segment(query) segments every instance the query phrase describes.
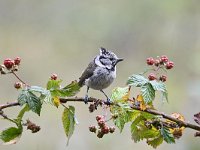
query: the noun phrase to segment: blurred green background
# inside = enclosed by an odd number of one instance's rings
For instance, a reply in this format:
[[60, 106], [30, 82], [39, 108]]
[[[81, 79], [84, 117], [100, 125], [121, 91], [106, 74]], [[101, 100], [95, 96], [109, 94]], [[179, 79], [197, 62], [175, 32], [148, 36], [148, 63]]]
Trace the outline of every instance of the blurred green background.
[[[151, 0], [59, 0], [45, 0], [41, 1], [31, 0], [0, 0], [0, 61], [2, 62], [4, 58], [19, 56], [22, 58], [21, 68], [18, 74], [31, 85], [38, 85], [44, 87], [49, 77], [53, 73], [57, 73], [62, 80], [64, 85], [79, 77], [83, 70], [93, 58], [93, 57], [99, 53], [98, 48], [101, 46], [112, 50], [119, 56], [125, 58], [124, 62], [118, 65], [117, 79], [106, 91], [109, 95], [114, 87], [119, 86], [124, 86], [128, 76], [143, 71], [146, 58], [150, 56], [156, 56], [164, 54], [170, 57], [175, 64], [175, 68], [168, 73], [169, 104], [162, 104], [158, 99], [156, 105], [160, 111], [164, 111], [169, 114], [173, 112], [181, 112], [188, 121], [193, 122], [193, 114], [200, 112], [200, 12], [200, 1], [196, 0], [169, 0], [165, 1]], [[108, 135], [99, 140], [95, 135], [88, 132], [88, 126], [95, 123], [95, 115], [104, 112], [100, 109], [95, 113], [89, 114], [87, 106], [80, 103], [69, 103], [76, 106], [76, 114], [80, 123], [77, 127], [70, 141], [70, 145], [66, 148], [66, 139], [61, 122], [61, 116], [63, 108], [58, 109], [45, 104], [40, 117], [29, 112], [24, 118], [29, 118], [41, 126], [42, 130], [38, 134], [33, 134], [25, 130], [20, 141], [16, 145], [6, 146], [0, 146], [0, 150], [20, 150], [24, 149], [35, 150], [61, 150], [66, 149], [97, 150], [108, 149], [112, 150], [153, 149], [144, 142], [140, 142], [136, 144], [131, 140], [130, 130], [128, 124], [125, 128], [123, 133], [115, 132], [114, 135]], [[186, 129], [182, 138], [172, 145], [164, 144], [156, 149], [163, 150], [173, 149], [180, 150], [198, 150], [200, 145], [199, 139], [193, 137], [194, 131]], [[0, 77], [0, 103], [10, 102], [16, 99], [19, 92], [14, 89], [13, 85], [16, 80], [13, 76], [9, 75]], [[6, 111], [9, 115], [15, 117], [20, 108], [6, 109]], [[102, 94], [96, 91], [90, 90], [90, 96], [103, 98]], [[5, 120], [0, 120], [0, 131], [9, 125]], [[77, 96], [83, 96], [86, 90], [84, 87]], [[133, 91], [133, 95], [138, 94]]]

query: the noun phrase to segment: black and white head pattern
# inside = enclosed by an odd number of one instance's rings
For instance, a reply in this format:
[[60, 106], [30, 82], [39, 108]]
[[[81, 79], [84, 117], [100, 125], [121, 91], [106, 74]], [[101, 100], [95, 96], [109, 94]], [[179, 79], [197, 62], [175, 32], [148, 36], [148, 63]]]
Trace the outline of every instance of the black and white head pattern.
[[100, 50], [100, 55], [97, 56], [95, 62], [98, 66], [103, 67], [109, 69], [114, 69], [114, 68], [116, 64], [116, 62], [118, 58], [113, 52], [109, 51], [104, 48], [101, 47]]

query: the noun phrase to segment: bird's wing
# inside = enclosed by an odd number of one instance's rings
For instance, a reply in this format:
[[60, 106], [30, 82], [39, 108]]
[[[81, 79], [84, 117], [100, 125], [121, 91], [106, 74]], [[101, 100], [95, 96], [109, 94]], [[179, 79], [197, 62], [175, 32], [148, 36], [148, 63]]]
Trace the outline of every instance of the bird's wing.
[[91, 61], [88, 66], [82, 74], [80, 78], [79, 79], [79, 83], [78, 81], [79, 86], [83, 86], [86, 79], [87, 79], [93, 75], [94, 71], [97, 66], [94, 61], [93, 59], [92, 63]]

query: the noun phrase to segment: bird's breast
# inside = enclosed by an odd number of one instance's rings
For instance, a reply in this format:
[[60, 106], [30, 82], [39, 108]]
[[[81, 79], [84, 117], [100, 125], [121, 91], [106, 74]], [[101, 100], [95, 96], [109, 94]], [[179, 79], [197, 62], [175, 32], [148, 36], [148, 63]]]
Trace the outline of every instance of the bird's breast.
[[105, 68], [97, 67], [95, 70], [93, 75], [85, 81], [85, 84], [91, 88], [97, 90], [101, 90], [107, 88], [114, 80], [115, 77], [116, 79], [116, 69], [112, 71], [113, 70], [109, 70]]

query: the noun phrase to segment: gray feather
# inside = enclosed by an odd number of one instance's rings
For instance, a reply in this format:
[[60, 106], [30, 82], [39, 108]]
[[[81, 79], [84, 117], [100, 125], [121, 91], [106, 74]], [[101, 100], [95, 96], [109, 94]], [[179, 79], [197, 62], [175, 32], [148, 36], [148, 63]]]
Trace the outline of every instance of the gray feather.
[[83, 86], [85, 84], [85, 80], [91, 77], [94, 73], [94, 71], [97, 66], [94, 62], [94, 60], [91, 62], [90, 62], [88, 66], [82, 74], [80, 78], [79, 79], [79, 83], [78, 81], [79, 86]]

